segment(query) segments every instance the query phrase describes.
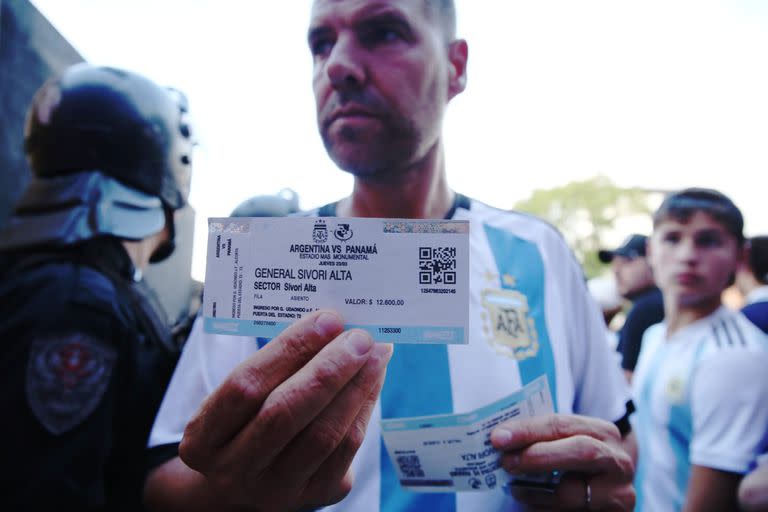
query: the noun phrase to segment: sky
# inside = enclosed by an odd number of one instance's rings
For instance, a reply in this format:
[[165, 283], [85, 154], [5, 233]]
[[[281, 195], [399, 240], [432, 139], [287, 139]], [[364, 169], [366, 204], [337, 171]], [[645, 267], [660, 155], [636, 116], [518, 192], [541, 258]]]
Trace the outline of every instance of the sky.
[[[747, 235], [768, 233], [767, 197], [768, 137], [768, 1], [749, 0], [457, 0], [458, 34], [469, 42], [468, 88], [451, 102], [446, 119], [445, 138], [448, 181], [454, 189], [498, 207], [509, 208], [535, 191], [603, 174], [621, 186], [668, 190], [697, 185], [717, 188], [731, 196], [745, 214]], [[351, 190], [352, 179], [330, 162], [317, 133], [311, 84], [311, 57], [305, 40], [311, 0], [31, 0], [89, 62], [129, 69], [186, 92], [198, 140], [190, 201], [197, 213], [192, 276], [203, 279], [208, 217], [225, 216], [242, 201], [254, 195], [273, 194], [288, 186], [299, 194], [301, 208], [311, 208], [341, 198]]]

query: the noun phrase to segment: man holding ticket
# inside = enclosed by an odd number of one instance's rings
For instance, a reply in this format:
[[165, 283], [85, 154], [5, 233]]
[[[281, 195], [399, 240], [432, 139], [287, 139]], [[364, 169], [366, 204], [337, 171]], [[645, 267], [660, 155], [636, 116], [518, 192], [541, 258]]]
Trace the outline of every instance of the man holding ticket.
[[[319, 130], [331, 159], [356, 177], [352, 195], [306, 216], [267, 236], [264, 232], [282, 224], [212, 220], [208, 272], [226, 260], [228, 275], [206, 285], [206, 318], [195, 325], [153, 428], [149, 447], [169, 460], [153, 471], [144, 490], [148, 504], [157, 509], [299, 510], [329, 504], [332, 511], [509, 511], [530, 505], [562, 510], [632, 510], [634, 441], [627, 422], [629, 394], [623, 377], [604, 343], [602, 318], [586, 289], [581, 271], [562, 237], [553, 228], [529, 216], [498, 210], [451, 191], [446, 180], [441, 121], [448, 103], [465, 88], [468, 43], [455, 37], [454, 3], [447, 0], [315, 0], [307, 38], [314, 62], [314, 86]], [[429, 243], [429, 220], [444, 231], [445, 222], [469, 225], [455, 242]], [[275, 337], [271, 341], [220, 334], [242, 328], [281, 327], [288, 313], [299, 319], [281, 332], [253, 331]], [[461, 293], [466, 282], [464, 313], [434, 311]], [[422, 255], [426, 274], [413, 273], [415, 283], [398, 284]], [[348, 294], [325, 303], [317, 299], [329, 287]], [[247, 253], [242, 237], [272, 240]], [[415, 248], [392, 251], [393, 244], [417, 241]], [[373, 338], [397, 342], [393, 355], [389, 344], [374, 344]], [[361, 286], [377, 273], [379, 286]], [[461, 254], [461, 236], [468, 242], [468, 254]], [[362, 258], [334, 258], [338, 254], [355, 254]], [[397, 328], [412, 338], [397, 339]]]

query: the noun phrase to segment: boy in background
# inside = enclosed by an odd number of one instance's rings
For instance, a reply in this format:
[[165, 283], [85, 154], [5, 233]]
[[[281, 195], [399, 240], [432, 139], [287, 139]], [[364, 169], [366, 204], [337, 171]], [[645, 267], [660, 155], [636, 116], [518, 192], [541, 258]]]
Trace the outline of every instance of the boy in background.
[[662, 289], [665, 308], [665, 321], [647, 329], [633, 384], [633, 397], [638, 408], [632, 423], [638, 434], [639, 462], [635, 482], [638, 496], [636, 511], [659, 511], [738, 510], [737, 493], [739, 481], [757, 455], [766, 451], [765, 429], [757, 427], [768, 423], [768, 380], [763, 377], [768, 361], [768, 338], [741, 313], [726, 309], [721, 302], [721, 292], [732, 283], [737, 267], [744, 256], [743, 218], [740, 211], [729, 198], [714, 190], [691, 188], [669, 195], [654, 215], [654, 231], [648, 245], [648, 255], [657, 285]]

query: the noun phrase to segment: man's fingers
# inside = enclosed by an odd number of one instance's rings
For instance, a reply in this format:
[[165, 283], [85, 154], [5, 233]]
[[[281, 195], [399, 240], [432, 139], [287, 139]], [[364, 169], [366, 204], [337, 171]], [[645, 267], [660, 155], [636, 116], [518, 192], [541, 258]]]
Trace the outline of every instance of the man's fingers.
[[[555, 510], [631, 510], [634, 505], [634, 491], [632, 485], [634, 466], [632, 459], [621, 446], [621, 436], [616, 426], [603, 420], [579, 416], [551, 415], [541, 417], [509, 421], [496, 428], [491, 435], [493, 446], [502, 451], [501, 466], [511, 474], [540, 473], [556, 469], [567, 473], [552, 495], [528, 490], [514, 489], [513, 493], [518, 500], [531, 506], [549, 508]], [[590, 484], [588, 493], [585, 482]]]
[[539, 509], [557, 510], [575, 510], [630, 511], [634, 509], [635, 501], [635, 492], [631, 482], [616, 481], [609, 475], [590, 478], [584, 475], [576, 474], [566, 474], [556, 489], [554, 493], [545, 493], [538, 491], [512, 488], [512, 493], [517, 500], [532, 507]]
[[[289, 460], [305, 460], [301, 467], [286, 468], [302, 481], [307, 481], [310, 477], [325, 460], [335, 452], [346, 438], [361, 442], [365, 431], [360, 431], [354, 423], [363, 407], [370, 407], [371, 400], [375, 401], [383, 381], [386, 366], [392, 354], [391, 345], [377, 345], [362, 368], [333, 400], [290, 444], [281, 454], [281, 460], [276, 460], [273, 467], [280, 468]], [[340, 471], [339, 477], [343, 476], [345, 471]]]
[[540, 442], [520, 451], [503, 453], [501, 459], [501, 466], [509, 472], [515, 474], [548, 472], [554, 469], [562, 471], [574, 471], [589, 474], [610, 473], [619, 478], [631, 479], [634, 472], [634, 468], [631, 457], [619, 446], [615, 446], [586, 435], [577, 435], [571, 437], [554, 441]]
[[[364, 439], [369, 420], [376, 405], [384, 380], [386, 372], [386, 365], [392, 354], [392, 345], [378, 345], [366, 366], [366, 371], [376, 375], [373, 384], [369, 390], [368, 395], [361, 400], [362, 405], [348, 427], [345, 436], [336, 448], [314, 472], [309, 481], [304, 493], [308, 496], [319, 496], [323, 499], [317, 503], [328, 503], [338, 498], [342, 494], [337, 490], [332, 489], [337, 483], [342, 481], [353, 459]], [[327, 413], [332, 414], [330, 408]]]
[[600, 419], [576, 415], [568, 415], [553, 414], [537, 417], [511, 420], [504, 423], [494, 429], [491, 434], [491, 440], [495, 448], [502, 451], [511, 451], [520, 450], [535, 443], [546, 441], [552, 441], [579, 435], [589, 436], [602, 441], [611, 442], [620, 440], [620, 434], [618, 429], [614, 424]]
[[[250, 474], [249, 478], [258, 478], [263, 469], [273, 463], [278, 454], [327, 407], [354, 377], [370, 357], [374, 344], [369, 334], [360, 330], [351, 330], [343, 334], [323, 349], [301, 369], [274, 389], [266, 399], [258, 412], [238, 434], [225, 446], [221, 447], [222, 460], [247, 460]], [[258, 453], [258, 458], [246, 455]]]
[[343, 330], [343, 321], [336, 313], [321, 311], [306, 316], [290, 326], [273, 340], [237, 367], [223, 383], [205, 400], [197, 414], [188, 424], [180, 448], [180, 454], [191, 467], [195, 467], [198, 458], [205, 459], [223, 444], [233, 438], [259, 410], [267, 396], [282, 382], [298, 371], [314, 356]]

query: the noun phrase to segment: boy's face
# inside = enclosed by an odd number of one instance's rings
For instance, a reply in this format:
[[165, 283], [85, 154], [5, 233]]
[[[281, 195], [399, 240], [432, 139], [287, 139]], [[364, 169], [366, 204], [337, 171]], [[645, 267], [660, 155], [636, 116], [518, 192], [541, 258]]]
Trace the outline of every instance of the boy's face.
[[706, 307], [719, 302], [722, 291], [727, 287], [742, 256], [742, 249], [738, 245], [735, 237], [731, 234], [717, 221], [707, 213], [696, 211], [685, 223], [671, 217], [658, 223], [650, 240], [648, 257], [658, 286], [662, 289], [665, 302], [673, 303], [680, 307]]

